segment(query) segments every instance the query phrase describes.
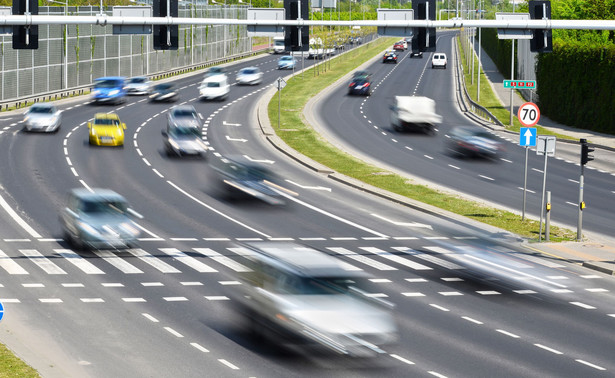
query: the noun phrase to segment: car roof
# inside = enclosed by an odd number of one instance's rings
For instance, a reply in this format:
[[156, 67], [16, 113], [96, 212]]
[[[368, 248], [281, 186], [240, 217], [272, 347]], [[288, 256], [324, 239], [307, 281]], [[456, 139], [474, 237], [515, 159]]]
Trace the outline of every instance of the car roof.
[[31, 108], [55, 108], [55, 105], [54, 105], [50, 103], [36, 103], [32, 105], [31, 104]]
[[354, 266], [314, 248], [299, 244], [290, 242], [255, 242], [245, 244], [246, 247], [253, 252], [252, 256], [262, 260], [266, 260], [281, 269], [287, 270], [299, 275], [310, 277], [330, 277], [334, 276], [353, 277], [363, 277], [367, 276], [362, 270]]
[[211, 82], [219, 82], [226, 81], [227, 79], [226, 75], [215, 75], [213, 76], [209, 76], [203, 79], [202, 83]]
[[100, 77], [95, 79], [96, 81], [109, 80], [125, 80], [125, 77], [117, 76], [110, 76], [106, 77]]
[[196, 111], [196, 110], [193, 105], [176, 105], [171, 108], [171, 112], [180, 111]]
[[69, 191], [72, 195], [82, 200], [95, 201], [119, 201], [126, 202], [125, 198], [117, 193], [109, 189], [97, 188], [93, 188], [91, 190], [84, 188], [76, 188]]
[[94, 117], [96, 119], [115, 119], [119, 120], [119, 116], [115, 113], [96, 113]]

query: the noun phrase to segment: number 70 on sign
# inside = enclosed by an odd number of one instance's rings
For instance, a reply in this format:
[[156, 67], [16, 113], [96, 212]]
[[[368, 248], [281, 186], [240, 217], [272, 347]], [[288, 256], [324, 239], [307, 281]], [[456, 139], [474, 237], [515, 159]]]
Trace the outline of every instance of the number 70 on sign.
[[530, 127], [534, 126], [538, 123], [540, 116], [540, 112], [538, 107], [535, 103], [527, 102], [519, 107], [518, 114], [518, 118], [521, 124], [526, 127]]

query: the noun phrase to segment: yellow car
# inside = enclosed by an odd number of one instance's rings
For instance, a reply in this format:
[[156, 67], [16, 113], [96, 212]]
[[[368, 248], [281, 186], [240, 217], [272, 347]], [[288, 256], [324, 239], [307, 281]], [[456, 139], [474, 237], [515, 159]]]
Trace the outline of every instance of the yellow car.
[[89, 145], [106, 146], [123, 146], [124, 142], [124, 131], [126, 127], [125, 123], [122, 123], [118, 115], [114, 113], [96, 113], [93, 122], [88, 122], [89, 134]]

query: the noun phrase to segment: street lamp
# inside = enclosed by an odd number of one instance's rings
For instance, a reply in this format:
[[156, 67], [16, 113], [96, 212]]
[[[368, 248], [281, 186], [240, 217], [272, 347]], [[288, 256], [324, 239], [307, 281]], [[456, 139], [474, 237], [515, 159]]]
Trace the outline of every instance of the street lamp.
[[[67, 89], [68, 87], [67, 60], [68, 62], [68, 30], [67, 23], [64, 24], [65, 28], [65, 39], [64, 43], [65, 47], [64, 58], [64, 89]], [[56, 3], [64, 5], [65, 11], [65, 16], [67, 16], [67, 13], [68, 1], [64, 2], [59, 1], [55, 0], [48, 0], [49, 2]]]

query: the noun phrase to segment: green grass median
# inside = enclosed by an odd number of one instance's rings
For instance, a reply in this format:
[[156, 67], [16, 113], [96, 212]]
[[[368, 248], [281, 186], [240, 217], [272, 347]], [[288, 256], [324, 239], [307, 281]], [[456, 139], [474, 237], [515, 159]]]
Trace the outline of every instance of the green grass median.
[[[506, 211], [492, 208], [482, 204], [429, 188], [423, 185], [419, 185], [401, 176], [366, 163], [336, 148], [323, 138], [307, 124], [303, 116], [303, 110], [309, 99], [313, 97], [347, 73], [355, 70], [359, 66], [384, 50], [392, 46], [395, 38], [381, 38], [328, 61], [326, 71], [322, 68], [312, 68], [288, 80], [286, 87], [281, 92], [281, 109], [278, 129], [278, 95], [274, 96], [268, 105], [268, 115], [277, 135], [292, 148], [306, 156], [340, 173], [394, 193], [494, 226], [504, 229], [532, 240], [538, 240], [539, 222], [527, 219], [522, 221], [519, 215]], [[576, 234], [569, 230], [551, 226], [550, 241], [562, 241], [575, 240]]]
[[3, 345], [0, 343], [0, 378], [10, 378], [14, 377], [27, 378], [31, 378], [40, 377], [36, 370], [35, 370], [26, 364]]

